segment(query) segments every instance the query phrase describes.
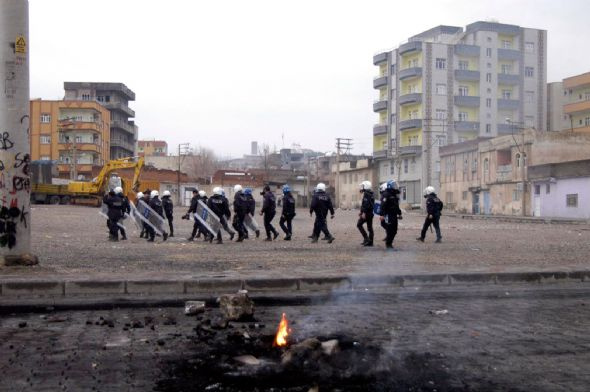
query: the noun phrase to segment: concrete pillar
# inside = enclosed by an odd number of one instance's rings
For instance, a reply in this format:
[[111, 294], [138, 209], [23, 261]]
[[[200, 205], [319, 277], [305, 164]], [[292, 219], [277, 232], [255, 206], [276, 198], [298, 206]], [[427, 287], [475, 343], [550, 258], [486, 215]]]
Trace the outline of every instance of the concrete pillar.
[[31, 263], [37, 259], [30, 255], [30, 230], [31, 226], [29, 165], [30, 159], [29, 110], [29, 50], [28, 27], [28, 0], [1, 0], [0, 5], [0, 78], [2, 78], [0, 85], [0, 254], [6, 264]]

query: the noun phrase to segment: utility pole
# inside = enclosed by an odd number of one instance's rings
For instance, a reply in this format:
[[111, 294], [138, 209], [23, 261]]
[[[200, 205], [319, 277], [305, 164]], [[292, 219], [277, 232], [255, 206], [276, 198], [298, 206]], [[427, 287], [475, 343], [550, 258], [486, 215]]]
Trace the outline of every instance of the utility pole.
[[340, 206], [340, 160], [341, 150], [345, 149], [345, 153], [349, 152], [352, 146], [352, 139], [348, 138], [336, 138], [336, 150], [337, 154], [336, 165], [336, 173], [335, 194], [336, 192], [335, 199], [337, 208], [341, 207]]
[[183, 160], [184, 156], [182, 153], [187, 154], [189, 150], [190, 146], [190, 143], [180, 143], [178, 146], [178, 160], [177, 183], [177, 188], [178, 196], [177, 200], [178, 206], [182, 206], [182, 198], [181, 194], [182, 194], [180, 186], [180, 180], [181, 164]]
[[36, 264], [38, 259], [30, 254], [30, 229], [31, 225], [30, 202], [30, 183], [29, 164], [30, 160], [29, 111], [29, 50], [28, 33], [29, 29], [28, 0], [1, 0], [0, 5], [0, 73], [4, 79], [3, 87], [0, 91], [0, 160], [2, 164], [4, 179], [0, 185], [0, 202], [3, 210], [8, 209], [7, 214], [0, 218], [2, 229], [0, 233], [0, 253], [3, 257], [5, 264]]

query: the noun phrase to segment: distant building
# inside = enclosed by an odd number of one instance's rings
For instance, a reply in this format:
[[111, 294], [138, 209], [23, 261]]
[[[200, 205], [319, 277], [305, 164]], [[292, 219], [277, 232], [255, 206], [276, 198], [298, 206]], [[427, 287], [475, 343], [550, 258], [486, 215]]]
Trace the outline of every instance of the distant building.
[[[378, 199], [379, 195], [378, 189], [379, 187], [375, 166], [372, 158], [366, 158], [353, 161], [344, 162], [340, 162], [340, 170], [339, 177], [336, 177], [338, 193], [334, 200], [335, 206], [346, 209], [355, 209], [359, 207], [362, 200], [362, 196], [359, 185], [363, 181], [370, 181], [373, 185], [373, 189]], [[336, 175], [336, 162], [332, 168], [332, 172]]]
[[135, 93], [122, 83], [71, 82], [64, 82], [65, 100], [97, 101], [111, 112], [110, 146], [110, 155], [113, 159], [136, 156], [136, 146], [138, 129], [134, 122], [130, 118], [135, 118], [135, 112], [129, 106], [129, 101], [135, 101]]
[[60, 178], [77, 179], [92, 179], [93, 167], [102, 167], [110, 158], [110, 112], [97, 102], [89, 101], [50, 101], [37, 99], [30, 102], [30, 128], [31, 160], [51, 160], [58, 161], [58, 173]]
[[166, 141], [152, 140], [138, 140], [138, 156], [168, 156], [168, 146]]
[[441, 25], [411, 37], [396, 49], [379, 53], [373, 57], [373, 64], [379, 68], [372, 86], [379, 92], [372, 108], [379, 118], [373, 129], [373, 155], [379, 162], [379, 181], [396, 178], [409, 204], [420, 204], [422, 199], [421, 190], [430, 184], [438, 188], [440, 172], [439, 146], [461, 142], [478, 138], [511, 134], [513, 128], [505, 119], [544, 131], [546, 125], [546, 107], [547, 31], [514, 25], [479, 21], [463, 27]]
[[554, 131], [569, 130], [573, 132], [581, 132], [590, 133], [590, 72], [566, 78], [561, 82], [548, 83], [548, 118], [547, 125], [549, 130]]

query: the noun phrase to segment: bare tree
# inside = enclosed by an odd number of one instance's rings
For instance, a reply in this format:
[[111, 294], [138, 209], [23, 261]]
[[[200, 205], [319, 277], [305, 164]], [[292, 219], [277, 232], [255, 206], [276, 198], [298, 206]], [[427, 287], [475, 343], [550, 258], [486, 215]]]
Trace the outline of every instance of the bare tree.
[[191, 150], [191, 151], [186, 157], [186, 162], [185, 166], [187, 169], [189, 176], [192, 176], [202, 178], [206, 178], [214, 175], [215, 171], [219, 168], [219, 161], [213, 150], [209, 148], [201, 146], [197, 146]]

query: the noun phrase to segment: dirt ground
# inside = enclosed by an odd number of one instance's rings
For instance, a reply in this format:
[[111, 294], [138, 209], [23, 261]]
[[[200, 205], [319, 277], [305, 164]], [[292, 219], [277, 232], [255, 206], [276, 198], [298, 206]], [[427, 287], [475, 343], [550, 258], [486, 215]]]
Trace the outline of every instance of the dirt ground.
[[[0, 277], [113, 277], [117, 276], [158, 277], [289, 277], [324, 276], [350, 274], [376, 274], [527, 271], [534, 270], [572, 270], [587, 269], [590, 265], [590, 226], [581, 225], [525, 223], [521, 224], [492, 221], [470, 220], [444, 216], [441, 220], [443, 243], [434, 244], [435, 235], [429, 232], [425, 243], [416, 242], [424, 217], [418, 213], [405, 213], [394, 243], [395, 250], [386, 250], [383, 242], [384, 230], [375, 222], [375, 248], [363, 248], [360, 244], [362, 239], [356, 228], [357, 213], [353, 211], [337, 211], [335, 220], [329, 220], [329, 227], [336, 239], [331, 245], [323, 241], [313, 245], [308, 238], [311, 233], [313, 222], [306, 210], [299, 210], [294, 221], [294, 237], [290, 242], [279, 239], [269, 243], [252, 237], [243, 243], [230, 242], [226, 234], [224, 243], [220, 245], [198, 241], [189, 243], [186, 239], [192, 228], [192, 222], [180, 219], [186, 208], [175, 210], [175, 237], [165, 242], [148, 243], [139, 237], [136, 229], [129, 223], [129, 240], [116, 243], [108, 242], [106, 223], [95, 208], [72, 206], [49, 206], [37, 205], [32, 207], [32, 250], [40, 257], [40, 265], [32, 268], [0, 267]], [[277, 217], [273, 223], [280, 232]], [[261, 225], [263, 219], [256, 217]]]

